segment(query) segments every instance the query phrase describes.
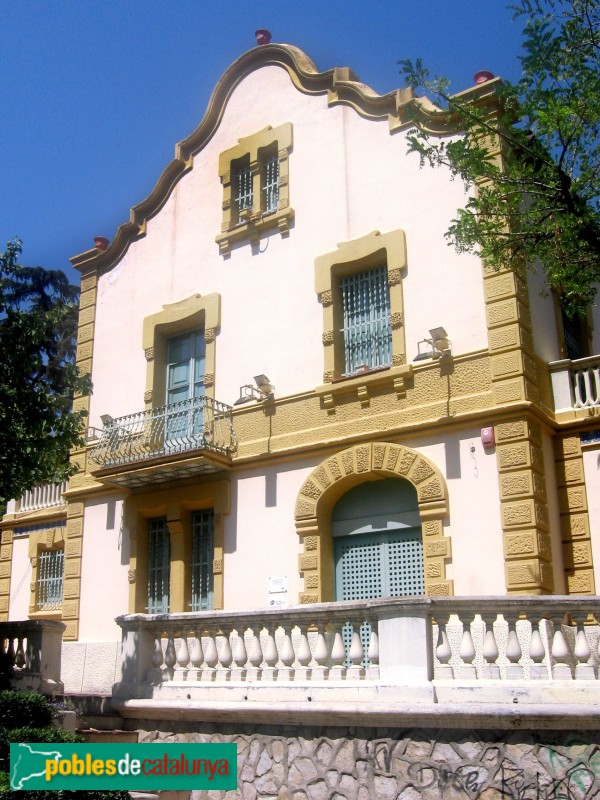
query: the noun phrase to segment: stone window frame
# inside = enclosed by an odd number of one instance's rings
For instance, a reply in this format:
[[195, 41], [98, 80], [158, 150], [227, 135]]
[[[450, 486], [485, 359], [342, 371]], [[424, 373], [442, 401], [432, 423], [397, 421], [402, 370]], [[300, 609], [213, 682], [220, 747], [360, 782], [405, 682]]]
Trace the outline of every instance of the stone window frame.
[[172, 336], [200, 330], [204, 331], [206, 352], [204, 381], [206, 398], [214, 399], [215, 368], [216, 360], [216, 336], [220, 327], [221, 311], [221, 299], [218, 293], [203, 296], [197, 294], [176, 303], [164, 305], [162, 311], [145, 318], [143, 322], [142, 345], [147, 363], [144, 401], [146, 410], [165, 405], [166, 393], [165, 389], [166, 375], [167, 343]]
[[61, 609], [42, 610], [38, 608], [38, 572], [40, 553], [44, 551], [50, 551], [65, 550], [65, 526], [56, 526], [29, 533], [28, 550], [28, 555], [31, 565], [29, 616], [31, 618], [62, 619], [65, 601], [64, 593], [67, 562], [65, 558], [63, 576], [63, 597]]
[[[268, 126], [256, 133], [239, 139], [236, 145], [221, 153], [219, 157], [219, 175], [223, 188], [221, 233], [215, 239], [219, 246], [220, 255], [230, 256], [232, 245], [241, 242], [249, 242], [253, 245], [258, 245], [261, 233], [277, 227], [282, 236], [287, 236], [294, 217], [294, 209], [290, 206], [289, 189], [289, 157], [293, 144], [293, 130], [290, 121], [276, 127]], [[278, 206], [275, 211], [267, 212], [262, 207], [262, 171], [261, 151], [272, 150], [276, 148], [279, 159], [279, 187]], [[252, 208], [244, 220], [238, 220], [234, 206], [234, 188], [233, 171], [234, 163], [247, 158], [252, 173], [253, 187], [253, 203]]]
[[213, 610], [222, 610], [224, 606], [224, 516], [230, 512], [230, 484], [227, 479], [202, 483], [150, 491], [127, 498], [125, 502], [125, 523], [130, 532], [130, 556], [128, 578], [130, 587], [129, 598], [129, 613], [146, 613], [147, 597], [147, 527], [148, 519], [165, 516], [170, 538], [171, 564], [170, 569], [170, 613], [190, 612], [191, 592], [192, 517], [194, 511], [213, 509], [214, 515], [213, 544]]
[[[333, 412], [336, 396], [356, 392], [363, 406], [369, 403], [369, 387], [391, 381], [399, 398], [406, 395], [406, 381], [412, 373], [412, 365], [407, 364], [404, 322], [404, 306], [402, 284], [402, 272], [407, 268], [406, 239], [404, 230], [398, 229], [383, 234], [376, 230], [362, 237], [337, 244], [337, 250], [317, 257], [315, 261], [315, 289], [323, 309], [323, 330], [322, 337], [324, 353], [323, 385], [316, 388], [326, 408]], [[338, 288], [340, 278], [378, 266], [385, 261], [387, 268], [387, 277], [390, 294], [390, 318], [392, 330], [392, 366], [371, 369], [351, 376], [343, 376], [344, 346], [341, 319], [342, 311]]]

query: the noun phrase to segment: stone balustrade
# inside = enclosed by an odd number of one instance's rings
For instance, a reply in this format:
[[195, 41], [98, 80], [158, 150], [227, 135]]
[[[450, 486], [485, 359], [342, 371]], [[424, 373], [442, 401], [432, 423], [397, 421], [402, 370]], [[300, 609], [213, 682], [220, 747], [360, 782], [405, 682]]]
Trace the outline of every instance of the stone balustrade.
[[566, 359], [549, 363], [554, 399], [555, 411], [575, 410], [600, 407], [600, 356], [596, 355], [587, 358], [574, 360]]
[[434, 674], [436, 679], [457, 681], [462, 680], [594, 680], [598, 677], [599, 655], [599, 627], [596, 617], [598, 606], [595, 599], [549, 597], [535, 598], [485, 599], [474, 604], [470, 598], [455, 598], [436, 601], [432, 631], [435, 644], [434, 657]]
[[63, 495], [67, 488], [68, 481], [52, 484], [40, 484], [23, 493], [20, 498], [8, 502], [7, 509], [7, 514], [28, 513], [44, 509], [59, 507], [66, 504]]
[[22, 691], [34, 691], [50, 695], [62, 694], [64, 689], [61, 679], [61, 649], [62, 637], [65, 626], [62, 622], [54, 620], [28, 620], [16, 622], [0, 622], [0, 652], [3, 663], [7, 662], [11, 670], [11, 686]]
[[186, 706], [195, 702], [276, 703], [363, 703], [373, 709], [379, 703], [390, 709], [396, 704], [459, 704], [480, 703], [581, 704], [600, 701], [598, 677], [600, 629], [597, 620], [600, 602], [596, 597], [542, 597], [402, 598], [320, 604], [252, 612], [211, 612], [164, 615], [128, 615], [117, 619], [124, 632], [122, 677], [114, 696], [121, 705], [131, 700], [150, 700]]

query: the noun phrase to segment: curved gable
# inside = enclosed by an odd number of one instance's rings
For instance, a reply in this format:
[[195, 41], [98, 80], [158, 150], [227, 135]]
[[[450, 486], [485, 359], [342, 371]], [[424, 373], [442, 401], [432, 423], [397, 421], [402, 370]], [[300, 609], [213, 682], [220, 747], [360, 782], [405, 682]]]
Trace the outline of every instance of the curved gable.
[[[163, 207], [176, 184], [193, 166], [194, 155], [201, 151], [213, 136], [221, 121], [230, 96], [247, 75], [266, 66], [276, 66], [286, 70], [293, 84], [300, 92], [310, 95], [327, 95], [328, 106], [346, 105], [352, 108], [362, 117], [373, 120], [388, 120], [391, 134], [416, 122], [431, 132], [447, 132], [453, 120], [450, 114], [436, 107], [426, 99], [415, 97], [411, 89], [399, 89], [381, 96], [359, 80], [350, 68], [333, 68], [320, 73], [311, 59], [299, 48], [286, 44], [269, 44], [256, 47], [243, 54], [227, 69], [213, 90], [204, 117], [192, 133], [176, 145], [175, 157], [163, 171], [151, 193], [140, 203], [132, 207], [129, 221], [120, 225], [110, 246], [104, 251], [93, 249], [74, 256], [71, 261], [74, 267], [84, 272], [90, 269], [105, 271], [121, 258], [131, 242], [145, 235], [147, 222]], [[495, 94], [499, 83], [498, 78], [472, 90], [477, 99]]]

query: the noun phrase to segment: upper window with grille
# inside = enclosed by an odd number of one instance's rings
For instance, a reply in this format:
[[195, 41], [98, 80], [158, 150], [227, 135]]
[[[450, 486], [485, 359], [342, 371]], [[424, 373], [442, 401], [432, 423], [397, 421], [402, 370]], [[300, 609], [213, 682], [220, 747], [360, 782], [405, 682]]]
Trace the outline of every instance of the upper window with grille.
[[37, 611], [56, 611], [62, 609], [64, 565], [64, 550], [43, 550], [39, 552], [37, 567]]
[[343, 313], [343, 326], [341, 330], [344, 344], [344, 376], [352, 375], [362, 368], [376, 368], [390, 366], [392, 362], [392, 333], [390, 315], [390, 297], [386, 265], [381, 265], [371, 269], [354, 273], [340, 279], [340, 302]]
[[338, 244], [337, 250], [318, 256], [315, 262], [315, 289], [323, 310], [323, 330], [322, 335], [324, 358], [323, 385], [316, 387], [326, 408], [331, 409], [335, 406], [336, 398], [356, 389], [362, 402], [368, 402], [369, 387], [392, 381], [398, 397], [405, 396], [406, 380], [413, 368], [406, 360], [402, 282], [404, 272], [407, 268], [405, 235], [401, 229], [386, 233], [374, 231], [360, 238]]
[[221, 233], [215, 238], [223, 255], [229, 255], [232, 244], [248, 241], [255, 244], [259, 241], [262, 231], [276, 227], [283, 236], [288, 235], [290, 224], [294, 216], [289, 197], [289, 157], [292, 147], [292, 123], [285, 123], [276, 128], [268, 127], [257, 133], [239, 140], [237, 145], [221, 153], [219, 160], [219, 173], [223, 189], [223, 213]]

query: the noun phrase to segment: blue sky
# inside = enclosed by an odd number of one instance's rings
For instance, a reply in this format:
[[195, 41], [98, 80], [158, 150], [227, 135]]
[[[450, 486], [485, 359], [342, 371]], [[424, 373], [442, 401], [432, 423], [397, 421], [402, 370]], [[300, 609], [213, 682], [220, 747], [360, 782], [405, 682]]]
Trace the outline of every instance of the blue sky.
[[421, 57], [432, 72], [449, 76], [454, 92], [472, 85], [474, 72], [483, 68], [514, 81], [519, 75], [521, 23], [514, 22], [504, 0], [419, 0], [411, 3], [388, 0], [285, 3], [276, 0], [0, 0], [0, 20], [3, 32], [0, 77], [0, 172], [0, 248], [15, 235], [24, 241], [23, 263], [63, 269], [78, 280], [67, 259], [92, 246], [96, 234], [112, 239], [119, 224], [128, 219], [130, 207], [145, 198], [174, 154], [175, 143], [189, 134], [201, 120], [215, 82], [237, 57], [255, 45], [254, 30], [268, 27], [275, 42], [287, 42], [303, 48], [321, 70], [350, 65], [362, 81], [382, 94], [402, 85], [397, 60]]

